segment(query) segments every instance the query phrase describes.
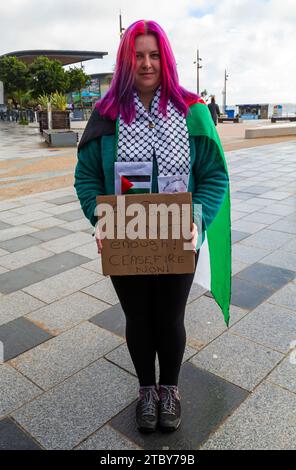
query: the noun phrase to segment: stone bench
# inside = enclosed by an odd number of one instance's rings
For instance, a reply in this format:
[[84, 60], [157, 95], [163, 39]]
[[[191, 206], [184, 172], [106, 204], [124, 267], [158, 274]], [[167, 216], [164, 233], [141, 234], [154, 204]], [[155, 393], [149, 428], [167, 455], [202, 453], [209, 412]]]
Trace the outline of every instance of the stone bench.
[[272, 118], [271, 116], [271, 122], [274, 123], [278, 121], [288, 121], [292, 122], [296, 121], [296, 116], [292, 116], [288, 117], [282, 116], [275, 117], [277, 116], [273, 116]]
[[292, 123], [287, 124], [271, 125], [249, 128], [245, 129], [245, 139], [249, 139], [261, 137], [274, 137], [283, 136], [296, 135], [296, 124]]
[[231, 122], [236, 123], [240, 122], [238, 117], [232, 117], [234, 118], [226, 117], [218, 117], [218, 122], [220, 123], [227, 122]]

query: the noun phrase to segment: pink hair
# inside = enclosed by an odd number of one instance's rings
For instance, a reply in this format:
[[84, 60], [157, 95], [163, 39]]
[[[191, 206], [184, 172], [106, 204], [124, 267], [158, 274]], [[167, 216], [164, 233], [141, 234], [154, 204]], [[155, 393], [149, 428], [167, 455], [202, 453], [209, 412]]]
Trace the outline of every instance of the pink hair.
[[199, 97], [195, 94], [186, 90], [180, 86], [177, 71], [175, 59], [168, 39], [164, 31], [156, 22], [152, 21], [139, 20], [128, 27], [122, 37], [118, 50], [115, 71], [109, 90], [103, 98], [96, 103], [96, 107], [102, 116], [115, 120], [120, 113], [124, 120], [129, 125], [135, 117], [134, 93], [134, 85], [136, 64], [135, 41], [136, 37], [143, 34], [153, 34], [157, 40], [160, 54], [161, 66], [161, 94], [159, 106], [159, 112], [165, 116], [167, 115], [167, 105], [169, 98], [176, 108], [186, 116], [190, 103], [198, 101]]

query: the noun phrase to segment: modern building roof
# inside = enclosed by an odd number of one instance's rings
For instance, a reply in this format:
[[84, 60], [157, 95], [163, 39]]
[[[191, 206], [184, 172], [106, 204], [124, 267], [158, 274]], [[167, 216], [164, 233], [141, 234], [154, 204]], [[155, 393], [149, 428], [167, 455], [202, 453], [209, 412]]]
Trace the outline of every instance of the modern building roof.
[[31, 64], [37, 57], [41, 56], [45, 56], [53, 60], [55, 59], [60, 61], [64, 65], [68, 65], [89, 60], [96, 59], [102, 59], [106, 55], [108, 55], [108, 52], [88, 51], [66, 50], [26, 50], [24, 51], [16, 51], [4, 54], [0, 58], [0, 59], [5, 56], [14, 56], [26, 63]]

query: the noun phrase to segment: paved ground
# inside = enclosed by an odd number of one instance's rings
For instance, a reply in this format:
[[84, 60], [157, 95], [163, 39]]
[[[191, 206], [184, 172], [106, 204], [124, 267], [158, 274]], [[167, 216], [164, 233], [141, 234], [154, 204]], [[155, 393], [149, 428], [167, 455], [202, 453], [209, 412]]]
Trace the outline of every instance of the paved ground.
[[[73, 185], [73, 173], [77, 160], [75, 148], [64, 148], [50, 149], [41, 136], [36, 124], [32, 124], [28, 127], [22, 127], [17, 124], [0, 122], [0, 200], [33, 194], [54, 189], [67, 187]], [[269, 123], [271, 121], [246, 121], [238, 124], [228, 123], [218, 124], [217, 128], [225, 151], [234, 150], [247, 147], [261, 146], [268, 144], [295, 140], [294, 136], [289, 136], [277, 138], [270, 138], [244, 139], [244, 133], [246, 128]], [[81, 134], [87, 122], [72, 122], [70, 126]]]
[[[191, 291], [186, 314], [187, 344], [179, 382], [183, 406], [183, 420], [180, 430], [170, 435], [156, 433], [145, 437], [136, 431], [134, 421], [135, 406], [138, 393], [138, 382], [126, 345], [124, 333], [124, 317], [109, 279], [101, 275], [101, 267], [88, 221], [84, 218], [72, 186], [0, 202], [0, 340], [4, 345], [4, 362], [0, 367], [0, 449], [186, 449], [295, 449], [296, 417], [296, 356], [292, 348], [296, 340], [296, 210], [295, 189], [296, 167], [296, 141], [225, 152], [231, 176], [233, 247], [233, 287], [230, 328], [226, 330], [221, 313], [209, 294], [195, 284]], [[31, 153], [32, 164], [46, 158], [49, 151], [41, 146]], [[13, 148], [7, 147], [7, 157], [15, 158], [21, 168], [22, 156]], [[40, 175], [34, 182], [41, 184]], [[13, 183], [6, 179], [2, 185]]]

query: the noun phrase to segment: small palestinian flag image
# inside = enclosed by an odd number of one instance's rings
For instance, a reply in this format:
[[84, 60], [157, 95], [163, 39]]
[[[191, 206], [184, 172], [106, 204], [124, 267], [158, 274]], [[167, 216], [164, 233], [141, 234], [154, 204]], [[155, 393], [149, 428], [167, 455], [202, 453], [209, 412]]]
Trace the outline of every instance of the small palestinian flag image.
[[115, 162], [115, 194], [120, 194], [124, 195], [128, 194], [132, 194], [151, 193], [152, 179], [152, 162], [148, 162]]
[[149, 193], [150, 191], [151, 183], [151, 179], [150, 175], [121, 175], [120, 180], [121, 178], [121, 194], [134, 194]]

